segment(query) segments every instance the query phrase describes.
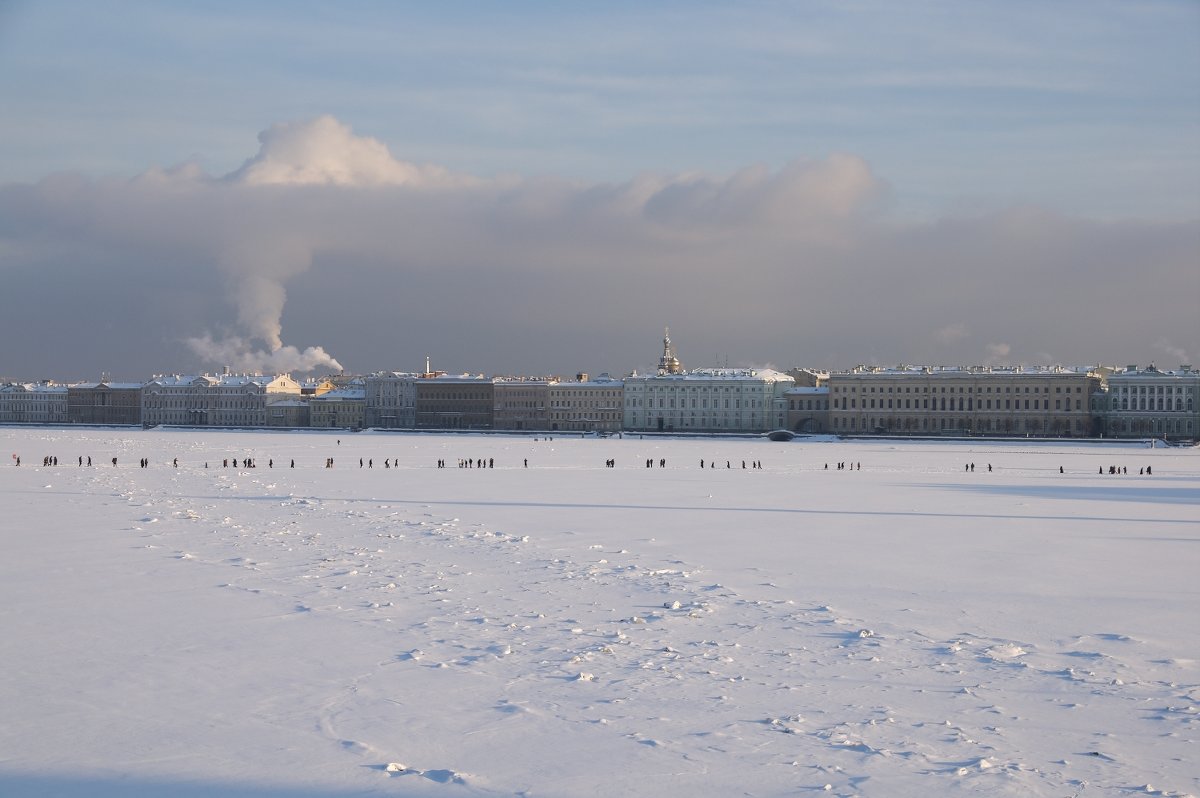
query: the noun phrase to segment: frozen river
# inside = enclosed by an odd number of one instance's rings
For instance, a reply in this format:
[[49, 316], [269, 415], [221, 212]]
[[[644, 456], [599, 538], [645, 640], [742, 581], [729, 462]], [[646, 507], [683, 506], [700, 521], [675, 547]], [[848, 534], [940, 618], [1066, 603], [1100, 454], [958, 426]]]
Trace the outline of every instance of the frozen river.
[[[457, 435], [0, 429], [8, 463], [0, 472], [4, 556], [0, 560], [0, 794], [7, 796], [611, 796], [1101, 796], [1200, 795], [1200, 450], [1129, 445], [556, 438]], [[254, 468], [221, 465], [250, 458]]]

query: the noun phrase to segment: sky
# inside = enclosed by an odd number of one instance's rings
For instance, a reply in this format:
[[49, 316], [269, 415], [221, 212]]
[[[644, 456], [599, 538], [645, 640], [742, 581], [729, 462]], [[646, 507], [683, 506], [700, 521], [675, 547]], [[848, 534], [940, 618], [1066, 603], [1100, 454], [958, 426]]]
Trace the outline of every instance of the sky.
[[210, 370], [420, 370], [427, 356], [442, 371], [525, 374], [626, 373], [655, 366], [666, 325], [685, 365], [845, 368], [860, 364], [1196, 364], [1200, 359], [1200, 8], [1196, 2], [639, 4], [147, 3], [0, 2], [0, 319], [28, 333], [0, 342], [0, 379], [89, 379]]

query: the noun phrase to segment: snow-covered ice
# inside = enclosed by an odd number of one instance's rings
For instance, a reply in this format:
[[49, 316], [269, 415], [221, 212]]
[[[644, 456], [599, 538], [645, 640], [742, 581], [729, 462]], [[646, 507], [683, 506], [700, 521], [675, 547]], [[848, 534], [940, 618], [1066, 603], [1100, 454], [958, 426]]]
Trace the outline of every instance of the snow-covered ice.
[[[124, 796], [732, 796], [1196, 796], [1200, 785], [1200, 451], [1124, 444], [701, 440], [457, 435], [3, 429], [0, 438], [23, 465], [0, 468], [3, 555], [0, 559], [0, 796]], [[495, 468], [459, 469], [460, 458], [494, 460]], [[248, 457], [257, 468], [222, 468], [222, 460]]]

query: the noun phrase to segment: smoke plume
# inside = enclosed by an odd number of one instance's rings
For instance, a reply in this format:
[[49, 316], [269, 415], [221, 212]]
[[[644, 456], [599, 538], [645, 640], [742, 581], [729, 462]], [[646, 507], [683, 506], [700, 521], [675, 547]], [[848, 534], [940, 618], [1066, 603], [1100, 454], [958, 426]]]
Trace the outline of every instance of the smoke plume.
[[343, 366], [320, 346], [309, 347], [301, 351], [297, 347], [281, 345], [268, 351], [254, 348], [250, 342], [241, 337], [231, 336], [216, 341], [209, 335], [185, 339], [188, 347], [198, 356], [208, 362], [222, 364], [238, 372], [258, 373], [309, 372], [320, 368], [341, 371]]
[[[310, 269], [314, 251], [320, 242], [310, 237], [312, 229], [296, 216], [274, 216], [267, 225], [252, 223], [239, 227], [220, 255], [219, 266], [232, 283], [232, 295], [243, 335], [232, 335], [216, 339], [210, 334], [186, 340], [191, 351], [207, 361], [246, 370], [307, 371], [323, 368], [342, 370], [341, 364], [318, 345], [301, 350], [282, 342], [282, 319], [287, 297], [286, 282]], [[442, 168], [400, 162], [376, 139], [354, 135], [350, 128], [328, 115], [307, 121], [274, 124], [259, 135], [260, 152], [219, 181], [242, 192], [278, 192], [283, 187], [336, 187], [351, 191], [367, 187], [468, 185], [474, 181], [455, 178]], [[266, 349], [253, 349], [255, 341]]]

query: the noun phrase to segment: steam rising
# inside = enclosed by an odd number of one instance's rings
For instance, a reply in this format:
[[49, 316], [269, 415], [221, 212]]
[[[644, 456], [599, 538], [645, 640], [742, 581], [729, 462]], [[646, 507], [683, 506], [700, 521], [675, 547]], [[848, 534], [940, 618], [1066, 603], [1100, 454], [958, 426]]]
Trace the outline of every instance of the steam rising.
[[185, 339], [191, 350], [206, 361], [226, 365], [237, 371], [252, 373], [306, 372], [325, 368], [341, 371], [343, 366], [319, 346], [306, 348], [302, 351], [293, 346], [280, 346], [269, 351], [255, 350], [249, 341], [233, 335], [216, 342], [210, 335]]
[[[285, 224], [283, 231], [252, 229], [227, 247], [220, 257], [220, 268], [231, 278], [238, 321], [245, 335], [214, 339], [211, 334], [187, 339], [188, 348], [207, 361], [254, 371], [309, 371], [321, 368], [342, 370], [341, 364], [318, 345], [301, 350], [283, 344], [282, 319], [287, 296], [285, 282], [311, 268], [314, 242], [306, 237], [304, 224]], [[355, 136], [348, 126], [327, 115], [308, 121], [275, 124], [258, 136], [261, 146], [258, 154], [222, 180], [227, 184], [253, 190], [265, 187], [294, 186], [335, 186], [350, 189], [381, 186], [445, 186], [472, 182], [456, 179], [443, 169], [396, 161], [383, 143], [372, 138]], [[266, 349], [253, 349], [254, 340], [266, 345]]]

